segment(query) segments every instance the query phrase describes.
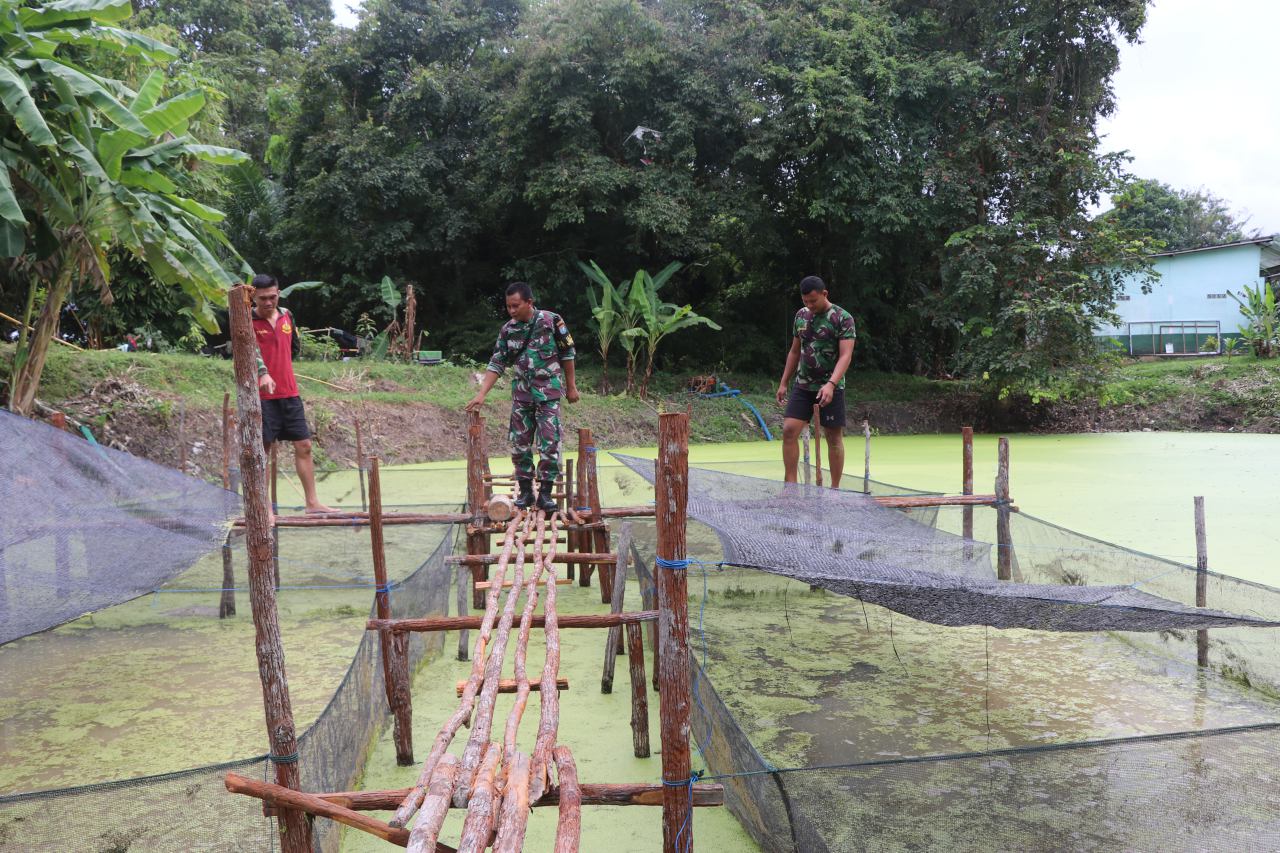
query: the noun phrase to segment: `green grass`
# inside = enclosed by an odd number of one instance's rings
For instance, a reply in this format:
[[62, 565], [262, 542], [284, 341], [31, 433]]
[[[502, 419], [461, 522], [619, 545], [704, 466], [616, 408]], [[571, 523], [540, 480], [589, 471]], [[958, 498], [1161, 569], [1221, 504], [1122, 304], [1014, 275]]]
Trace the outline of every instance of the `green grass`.
[[1184, 398], [1193, 405], [1242, 408], [1248, 418], [1273, 415], [1280, 400], [1280, 360], [1262, 360], [1248, 355], [1230, 358], [1214, 357], [1161, 360], [1128, 363], [1117, 369], [1100, 394], [1102, 405], [1152, 405]]

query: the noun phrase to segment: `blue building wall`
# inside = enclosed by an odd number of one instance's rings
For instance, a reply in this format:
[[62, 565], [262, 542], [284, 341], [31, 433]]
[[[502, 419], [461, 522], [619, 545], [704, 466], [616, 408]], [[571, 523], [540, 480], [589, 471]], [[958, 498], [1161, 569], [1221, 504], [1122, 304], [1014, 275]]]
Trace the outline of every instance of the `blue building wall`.
[[1132, 335], [1135, 353], [1164, 352], [1166, 344], [1173, 344], [1173, 352], [1195, 351], [1212, 331], [1208, 326], [1177, 328], [1169, 324], [1219, 322], [1223, 336], [1234, 336], [1243, 320], [1238, 303], [1230, 297], [1229, 291], [1239, 294], [1245, 286], [1255, 287], [1261, 284], [1262, 246], [1254, 244], [1224, 247], [1153, 257], [1153, 267], [1159, 275], [1148, 295], [1141, 291], [1142, 278], [1134, 276], [1126, 280], [1123, 296], [1117, 303], [1116, 312], [1121, 318], [1120, 326], [1103, 326], [1094, 334], [1107, 338], [1118, 338], [1127, 349]]

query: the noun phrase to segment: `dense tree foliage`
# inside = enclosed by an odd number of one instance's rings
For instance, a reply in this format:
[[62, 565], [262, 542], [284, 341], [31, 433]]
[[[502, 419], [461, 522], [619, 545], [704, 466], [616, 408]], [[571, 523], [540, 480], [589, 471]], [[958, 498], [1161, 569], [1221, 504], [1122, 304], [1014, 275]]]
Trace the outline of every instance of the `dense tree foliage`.
[[1227, 243], [1259, 236], [1257, 229], [1248, 229], [1248, 218], [1239, 218], [1232, 211], [1228, 202], [1205, 189], [1179, 190], [1167, 184], [1152, 179], [1138, 179], [1130, 182], [1112, 198], [1113, 208], [1102, 215], [1114, 224], [1148, 235], [1161, 243], [1164, 249], [1172, 251]]
[[593, 261], [613, 279], [680, 260], [685, 265], [663, 293], [724, 326], [728, 333], [677, 335], [659, 358], [692, 366], [780, 369], [802, 275], [821, 274], [859, 323], [859, 365], [1043, 384], [1092, 354], [1091, 325], [1111, 310], [1121, 271], [1141, 268], [1148, 243], [1127, 223], [1086, 213], [1123, 180], [1120, 158], [1099, 153], [1094, 124], [1110, 110], [1118, 41], [1135, 39], [1146, 15], [1144, 0], [1035, 0], [1012, 5], [969, 0], [882, 0], [875, 2], [720, 0], [368, 0], [353, 31], [328, 25], [321, 0], [136, 2], [146, 20], [173, 27], [190, 42], [190, 58], [224, 81], [227, 136], [256, 158], [225, 186], [229, 234], [252, 266], [327, 285], [293, 297], [304, 323], [347, 325], [378, 306], [381, 277], [417, 286], [420, 312], [435, 341], [449, 352], [483, 358], [501, 315], [501, 284], [516, 277], [532, 282], [539, 300], [581, 327], [592, 320], [582, 262]]

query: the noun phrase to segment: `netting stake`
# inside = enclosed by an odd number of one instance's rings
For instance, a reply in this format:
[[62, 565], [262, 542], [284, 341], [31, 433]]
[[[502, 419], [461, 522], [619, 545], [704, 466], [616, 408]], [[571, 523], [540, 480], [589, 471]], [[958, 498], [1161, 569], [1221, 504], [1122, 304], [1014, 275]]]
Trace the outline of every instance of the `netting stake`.
[[[1197, 496], [1193, 498], [1195, 520], [1195, 533], [1197, 557], [1196, 568], [1196, 607], [1207, 607], [1207, 576], [1208, 566], [1206, 529], [1203, 496]], [[1209, 666], [1208, 653], [1208, 629], [1198, 629], [1197, 634], [1197, 663], [1200, 668]]]

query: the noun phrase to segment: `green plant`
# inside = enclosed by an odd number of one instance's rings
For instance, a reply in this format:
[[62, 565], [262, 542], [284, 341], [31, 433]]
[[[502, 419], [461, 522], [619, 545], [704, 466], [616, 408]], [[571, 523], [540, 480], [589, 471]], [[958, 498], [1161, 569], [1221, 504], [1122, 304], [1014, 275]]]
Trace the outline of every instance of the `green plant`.
[[617, 288], [594, 260], [586, 264], [579, 260], [578, 264], [588, 278], [600, 286], [600, 296], [591, 288], [587, 290], [597, 337], [597, 350], [601, 356], [602, 372], [598, 393], [607, 394], [610, 387], [608, 377], [608, 355], [613, 343], [623, 329], [629, 281]]
[[1232, 338], [1224, 338], [1222, 346], [1222, 351], [1229, 359], [1234, 355], [1243, 353], [1246, 344], [1242, 338], [1238, 337]]
[[1227, 291], [1239, 305], [1246, 322], [1238, 327], [1241, 336], [1252, 348], [1255, 355], [1261, 358], [1271, 358], [1277, 354], [1277, 330], [1280, 326], [1280, 313], [1278, 313], [1275, 293], [1269, 285], [1264, 283], [1254, 287], [1247, 286], [1242, 287], [1243, 299], [1233, 291]]
[[299, 329], [300, 345], [300, 358], [304, 360], [316, 360], [320, 361], [339, 360], [341, 356], [341, 348], [337, 341], [328, 335], [320, 334], [307, 330]]
[[1220, 344], [1219, 340], [1216, 336], [1210, 335], [1201, 342], [1199, 348], [1199, 352], [1214, 353], [1220, 352]]
[[646, 396], [652, 376], [656, 351], [661, 341], [668, 335], [678, 330], [701, 324], [718, 331], [722, 328], [713, 321], [694, 312], [690, 305], [679, 306], [662, 301], [658, 296], [658, 291], [683, 264], [674, 262], [666, 267], [655, 277], [643, 270], [638, 271], [630, 287], [627, 303], [634, 313], [637, 323], [621, 332], [624, 341], [630, 340], [637, 344], [643, 343], [646, 355], [646, 369], [638, 391], [641, 397]]

